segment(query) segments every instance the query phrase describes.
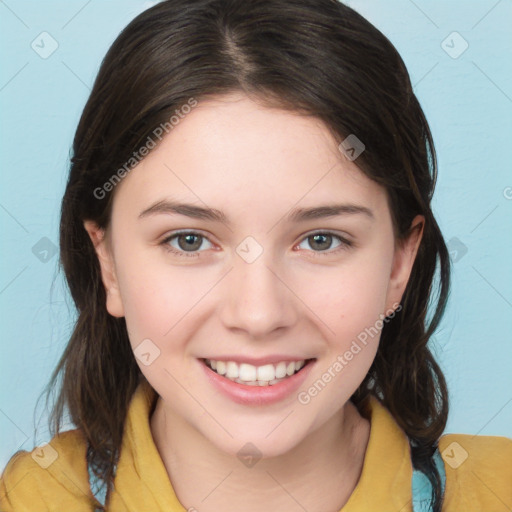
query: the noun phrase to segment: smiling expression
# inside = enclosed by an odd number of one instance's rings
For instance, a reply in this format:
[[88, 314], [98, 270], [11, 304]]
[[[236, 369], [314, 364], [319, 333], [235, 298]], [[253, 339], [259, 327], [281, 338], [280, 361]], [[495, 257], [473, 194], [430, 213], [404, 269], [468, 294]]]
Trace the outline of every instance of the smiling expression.
[[[163, 400], [168, 419], [188, 425], [225, 452], [235, 453], [245, 441], [250, 441], [266, 454], [284, 453], [326, 423], [342, 408], [367, 374], [378, 348], [379, 335], [370, 341], [306, 406], [298, 402], [296, 394], [314, 384], [360, 334], [396, 307], [405, 289], [419, 241], [413, 239], [409, 245], [396, 246], [386, 190], [363, 174], [354, 163], [343, 156], [330, 132], [319, 120], [280, 110], [266, 108], [241, 95], [235, 94], [200, 102], [115, 189], [111, 220], [104, 243], [92, 224], [85, 223], [100, 257], [109, 313], [126, 318], [128, 333], [141, 371]], [[293, 412], [271, 435], [267, 434]]]

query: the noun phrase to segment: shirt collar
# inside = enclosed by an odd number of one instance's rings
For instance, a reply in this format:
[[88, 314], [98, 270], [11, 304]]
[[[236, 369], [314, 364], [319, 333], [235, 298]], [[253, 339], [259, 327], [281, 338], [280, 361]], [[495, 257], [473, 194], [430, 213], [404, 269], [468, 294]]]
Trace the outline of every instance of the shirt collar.
[[[411, 488], [412, 468], [409, 443], [406, 435], [396, 422], [388, 410], [374, 396], [370, 396], [367, 409], [371, 427], [361, 475], [358, 484], [341, 512], [360, 512], [370, 510], [393, 510], [399, 512], [409, 512], [411, 508]], [[172, 487], [165, 467], [152, 437], [149, 419], [157, 394], [144, 379], [134, 394], [128, 412], [120, 458], [115, 483], [116, 491], [126, 504], [140, 504], [143, 497], [145, 505], [151, 508], [157, 506], [162, 510], [177, 512], [187, 511], [179, 502]]]
[[343, 508], [341, 512], [360, 512], [368, 510], [391, 510], [399, 512], [410, 512], [412, 495], [411, 490], [412, 466], [410, 455], [410, 447], [408, 439], [405, 433], [398, 425], [389, 411], [380, 402], [375, 396], [371, 395], [369, 399], [368, 414], [371, 425], [370, 434], [363, 465], [363, 469], [359, 481], [350, 498]]

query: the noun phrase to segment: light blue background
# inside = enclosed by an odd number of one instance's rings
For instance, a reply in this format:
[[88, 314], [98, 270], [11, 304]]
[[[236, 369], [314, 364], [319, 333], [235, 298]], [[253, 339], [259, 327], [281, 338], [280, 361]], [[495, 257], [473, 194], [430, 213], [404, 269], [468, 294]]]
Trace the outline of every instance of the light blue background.
[[[512, 38], [511, 34], [512, 6], [511, 0], [469, 1], [354, 0], [347, 2], [382, 30], [395, 44], [407, 64], [415, 90], [430, 122], [439, 156], [439, 178], [433, 208], [455, 259], [451, 296], [448, 311], [435, 338], [435, 349], [448, 381], [451, 398], [451, 410], [447, 432], [512, 436], [512, 198], [512, 156]], [[28, 449], [50, 438], [43, 422], [34, 438], [34, 407], [66, 343], [73, 321], [73, 305], [65, 293], [56, 253], [45, 264], [31, 250], [44, 236], [57, 246], [60, 202], [64, 187], [74, 131], [103, 56], [121, 29], [138, 13], [155, 3], [138, 0], [44, 1], [8, 0], [0, 3], [2, 61], [0, 79], [2, 185], [0, 195], [0, 219], [2, 230], [2, 262], [0, 276], [0, 304], [2, 332], [0, 379], [0, 468], [17, 449]], [[60, 45], [51, 56], [43, 60], [30, 46], [43, 30], [49, 33]], [[470, 46], [456, 60], [446, 53], [440, 43], [456, 30]], [[451, 54], [463, 48], [464, 41], [452, 35], [445, 41]]]

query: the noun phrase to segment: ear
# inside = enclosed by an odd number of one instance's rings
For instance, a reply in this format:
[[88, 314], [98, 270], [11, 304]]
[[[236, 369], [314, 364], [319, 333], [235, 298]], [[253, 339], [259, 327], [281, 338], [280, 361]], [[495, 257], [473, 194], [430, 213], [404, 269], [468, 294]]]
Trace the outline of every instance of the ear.
[[413, 220], [410, 227], [409, 234], [403, 241], [397, 241], [395, 247], [395, 251], [386, 300], [386, 311], [395, 310], [400, 302], [405, 291], [420, 244], [423, 234], [425, 219], [423, 215], [417, 215]]
[[86, 219], [84, 226], [94, 246], [99, 262], [101, 270], [102, 281], [104, 285], [107, 296], [106, 301], [106, 309], [113, 317], [124, 317], [124, 311], [115, 270], [114, 262], [111, 250], [104, 229], [98, 227], [96, 223]]

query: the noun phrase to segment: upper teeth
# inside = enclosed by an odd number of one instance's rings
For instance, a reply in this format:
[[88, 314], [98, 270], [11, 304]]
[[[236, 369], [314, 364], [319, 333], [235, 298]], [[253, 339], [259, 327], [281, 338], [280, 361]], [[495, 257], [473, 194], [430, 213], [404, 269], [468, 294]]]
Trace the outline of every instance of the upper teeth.
[[305, 365], [305, 360], [290, 362], [280, 362], [276, 364], [268, 364], [261, 366], [254, 366], [250, 364], [244, 363], [239, 364], [233, 361], [219, 361], [206, 359], [206, 364], [218, 373], [232, 380], [238, 379], [245, 382], [256, 382], [254, 381], [270, 382], [276, 379], [280, 379], [292, 375], [299, 370]]

